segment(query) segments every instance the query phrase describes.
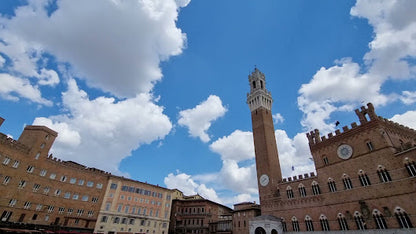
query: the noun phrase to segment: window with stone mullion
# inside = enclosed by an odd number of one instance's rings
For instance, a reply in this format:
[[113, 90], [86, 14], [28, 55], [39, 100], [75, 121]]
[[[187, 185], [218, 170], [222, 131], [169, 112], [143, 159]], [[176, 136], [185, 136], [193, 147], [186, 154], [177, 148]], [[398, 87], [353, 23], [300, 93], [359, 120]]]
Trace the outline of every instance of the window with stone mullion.
[[407, 214], [407, 213], [402, 212], [400, 213], [396, 213], [395, 215], [400, 226], [400, 228], [413, 228], [413, 226]]
[[416, 176], [416, 164], [414, 161], [406, 164], [406, 168], [410, 176], [412, 177]]
[[348, 190], [353, 188], [352, 183], [350, 178], [344, 178], [343, 181], [344, 187], [347, 191]]

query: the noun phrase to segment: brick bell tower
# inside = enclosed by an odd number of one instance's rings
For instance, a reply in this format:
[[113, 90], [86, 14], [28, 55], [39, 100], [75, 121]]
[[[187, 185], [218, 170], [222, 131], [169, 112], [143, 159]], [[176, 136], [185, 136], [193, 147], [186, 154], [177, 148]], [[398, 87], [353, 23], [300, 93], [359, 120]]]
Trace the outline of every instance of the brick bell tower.
[[277, 190], [277, 184], [282, 181], [282, 177], [278, 154], [275, 136], [275, 132], [272, 117], [271, 108], [273, 100], [270, 92], [265, 87], [266, 83], [264, 74], [256, 68], [249, 76], [250, 91], [247, 95], [247, 103], [249, 106], [251, 112], [253, 135], [255, 150], [256, 167], [260, 200], [262, 204], [262, 200], [275, 194]]

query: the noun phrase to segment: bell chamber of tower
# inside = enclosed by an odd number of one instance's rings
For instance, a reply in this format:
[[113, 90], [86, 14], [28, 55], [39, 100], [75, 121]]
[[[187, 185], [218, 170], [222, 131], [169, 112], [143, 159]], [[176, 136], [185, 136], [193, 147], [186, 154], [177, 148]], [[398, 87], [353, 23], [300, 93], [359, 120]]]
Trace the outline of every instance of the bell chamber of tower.
[[250, 92], [251, 93], [247, 94], [247, 103], [249, 106], [251, 111], [258, 109], [259, 107], [263, 107], [270, 111], [271, 109], [272, 104], [273, 100], [271, 94], [265, 87], [266, 83], [265, 79], [265, 75], [259, 70], [256, 67], [254, 71], [250, 76], [249, 74]]

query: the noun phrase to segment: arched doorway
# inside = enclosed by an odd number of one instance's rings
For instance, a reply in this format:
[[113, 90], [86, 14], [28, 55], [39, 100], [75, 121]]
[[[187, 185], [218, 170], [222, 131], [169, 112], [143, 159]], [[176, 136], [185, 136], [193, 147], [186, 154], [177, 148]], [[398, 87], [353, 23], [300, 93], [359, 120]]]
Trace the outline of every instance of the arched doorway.
[[271, 233], [272, 234], [278, 234], [277, 230], [273, 229]]
[[255, 230], [255, 234], [266, 234], [266, 231], [261, 227], [257, 227]]

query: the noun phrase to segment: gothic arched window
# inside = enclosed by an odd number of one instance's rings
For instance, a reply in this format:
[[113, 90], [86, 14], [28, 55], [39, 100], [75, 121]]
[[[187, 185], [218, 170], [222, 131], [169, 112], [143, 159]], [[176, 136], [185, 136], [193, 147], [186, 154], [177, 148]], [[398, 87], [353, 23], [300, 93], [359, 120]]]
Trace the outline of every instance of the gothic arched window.
[[401, 208], [400, 207], [396, 207], [394, 211], [396, 218], [400, 226], [400, 228], [413, 228], [413, 226], [410, 220], [410, 219], [405, 211]]
[[330, 231], [329, 223], [327, 217], [325, 215], [321, 214], [320, 217], [320, 222], [322, 230], [323, 231]]
[[367, 175], [363, 170], [359, 170], [358, 175], [361, 185], [365, 187], [371, 185], [371, 183], [368, 176]]
[[340, 212], [337, 216], [338, 221], [340, 228], [340, 230], [349, 230], [349, 229], [345, 216], [341, 213]]
[[345, 174], [343, 174], [342, 179], [344, 186], [345, 190], [348, 190], [353, 188], [351, 180], [349, 176]]
[[281, 222], [283, 231], [286, 232], [287, 232], [287, 226], [284, 218], [282, 216], [281, 218]]
[[384, 182], [382, 183], [388, 182], [392, 180], [389, 174], [389, 173], [384, 166], [380, 165], [378, 165], [377, 172], [378, 175], [380, 179], [380, 182]]
[[372, 215], [373, 213], [373, 217], [376, 224], [376, 228], [379, 229], [387, 229], [387, 227], [384, 217], [382, 213], [376, 209], [374, 209]]
[[410, 159], [406, 157], [404, 161], [405, 166], [407, 171], [409, 175], [410, 176], [412, 177], [416, 176], [416, 163], [412, 160], [408, 160]]
[[299, 224], [299, 223], [296, 217], [294, 215], [292, 218], [292, 227], [293, 231], [297, 232], [300, 231]]
[[306, 230], [309, 231], [314, 231], [314, 228], [312, 220], [309, 215], [306, 215], [305, 220]]
[[330, 192], [336, 192], [337, 190], [335, 182], [332, 178], [328, 178], [328, 185]]
[[312, 189], [313, 195], [317, 195], [321, 194], [320, 188], [318, 183], [315, 181], [313, 181], [311, 187], [312, 185]]
[[286, 190], [288, 199], [290, 199], [294, 198], [294, 196], [292, 188], [289, 186], [287, 186]]
[[357, 211], [355, 211], [354, 214], [354, 219], [358, 230], [365, 230], [366, 228], [366, 224], [363, 217], [361, 213]]
[[301, 197], [306, 197], [306, 191], [305, 187], [301, 182], [298, 187], [299, 193]]

